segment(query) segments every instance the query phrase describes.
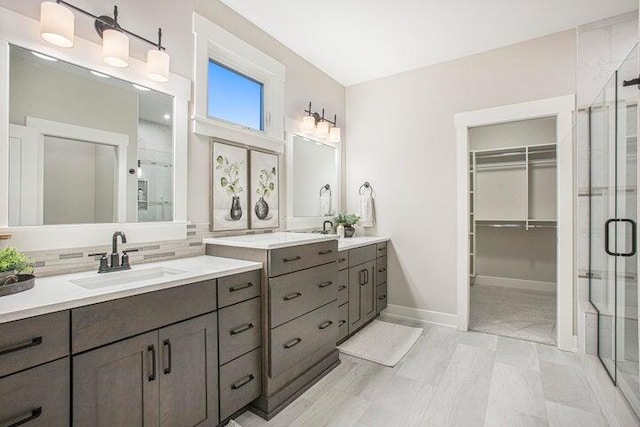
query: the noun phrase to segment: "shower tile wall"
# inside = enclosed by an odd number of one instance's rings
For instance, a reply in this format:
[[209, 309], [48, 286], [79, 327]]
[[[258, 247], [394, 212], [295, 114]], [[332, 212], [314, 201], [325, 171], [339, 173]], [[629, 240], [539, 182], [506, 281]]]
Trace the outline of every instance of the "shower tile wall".
[[[577, 302], [579, 306], [577, 322], [578, 330], [586, 332], [577, 334], [581, 338], [580, 346], [591, 354], [596, 354], [597, 326], [596, 314], [589, 308], [589, 280], [587, 276], [589, 265], [589, 154], [588, 136], [589, 128], [587, 112], [580, 109], [591, 104], [613, 74], [618, 69], [637, 41], [638, 37], [638, 12], [635, 11], [580, 26], [577, 31], [577, 46], [576, 95], [578, 110], [576, 117], [577, 196], [577, 224], [576, 228], [577, 240]], [[592, 203], [593, 217], [599, 217], [595, 211], [601, 208], [596, 197]], [[594, 235], [593, 245], [603, 244], [602, 236]], [[604, 159], [594, 158], [591, 166], [597, 168]], [[597, 272], [602, 270], [596, 265], [592, 265], [592, 271], [596, 273], [594, 280], [598, 280]], [[599, 176], [598, 171], [594, 171], [593, 176]]]

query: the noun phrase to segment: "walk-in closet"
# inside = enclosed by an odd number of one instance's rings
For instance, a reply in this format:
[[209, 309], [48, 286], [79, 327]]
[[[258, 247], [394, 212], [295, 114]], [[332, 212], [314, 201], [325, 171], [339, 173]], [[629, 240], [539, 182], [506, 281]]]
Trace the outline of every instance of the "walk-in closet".
[[470, 329], [549, 344], [556, 344], [556, 169], [556, 118], [552, 117], [482, 126], [469, 129], [469, 155], [470, 199], [469, 226], [471, 305]]

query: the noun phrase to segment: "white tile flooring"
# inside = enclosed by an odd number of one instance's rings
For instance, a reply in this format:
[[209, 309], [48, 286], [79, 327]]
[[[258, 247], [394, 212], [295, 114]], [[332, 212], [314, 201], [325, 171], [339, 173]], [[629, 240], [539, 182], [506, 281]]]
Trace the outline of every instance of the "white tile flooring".
[[481, 285], [475, 285], [471, 287], [470, 320], [470, 329], [477, 331], [498, 335], [553, 345], [556, 345], [556, 294], [550, 293]]
[[268, 423], [250, 412], [243, 413], [236, 421], [243, 427], [274, 426], [386, 426], [465, 426], [554, 426], [571, 427], [608, 426], [586, 378], [581, 356], [563, 352], [551, 346], [475, 332], [462, 333], [450, 328], [426, 325], [422, 336], [412, 349], [396, 367], [391, 368], [341, 354], [340, 365]]

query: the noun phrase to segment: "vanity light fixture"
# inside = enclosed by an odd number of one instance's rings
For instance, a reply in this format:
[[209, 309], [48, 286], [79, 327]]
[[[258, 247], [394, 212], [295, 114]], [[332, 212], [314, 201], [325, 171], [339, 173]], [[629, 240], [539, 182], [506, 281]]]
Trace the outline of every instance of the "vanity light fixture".
[[129, 35], [155, 47], [147, 52], [147, 76], [152, 80], [160, 82], [167, 82], [169, 78], [169, 68], [170, 58], [161, 43], [162, 29], [158, 30], [158, 42], [153, 42], [121, 27], [118, 23], [118, 7], [114, 5], [113, 17], [105, 15], [97, 16], [66, 1], [61, 0], [45, 1], [41, 3], [41, 38], [57, 46], [70, 47], [74, 46], [75, 18], [73, 10], [95, 19], [95, 30], [103, 40], [102, 48], [104, 61], [110, 65], [121, 68], [128, 66], [129, 58]]
[[329, 142], [340, 142], [341, 138], [341, 133], [340, 129], [337, 125], [337, 115], [334, 115], [334, 120], [332, 121], [324, 117], [325, 113], [325, 109], [322, 109], [322, 115], [317, 112], [312, 112], [312, 104], [310, 101], [307, 109], [303, 111], [307, 113], [307, 115], [303, 117], [302, 128], [302, 132], [308, 135], [313, 135], [318, 138], [324, 139], [328, 138]]

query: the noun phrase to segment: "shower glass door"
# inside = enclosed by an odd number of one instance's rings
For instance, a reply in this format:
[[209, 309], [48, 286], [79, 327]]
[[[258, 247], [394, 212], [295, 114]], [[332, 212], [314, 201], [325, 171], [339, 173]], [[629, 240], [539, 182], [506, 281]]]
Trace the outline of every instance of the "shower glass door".
[[590, 143], [591, 153], [590, 176], [590, 220], [591, 236], [590, 247], [590, 298], [598, 313], [598, 355], [612, 379], [627, 398], [636, 412], [640, 416], [640, 403], [638, 319], [638, 296], [637, 216], [638, 208], [637, 185], [637, 152], [639, 76], [637, 46], [607, 84], [590, 109]]

